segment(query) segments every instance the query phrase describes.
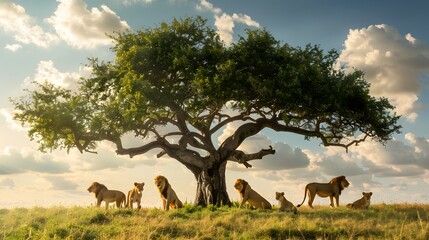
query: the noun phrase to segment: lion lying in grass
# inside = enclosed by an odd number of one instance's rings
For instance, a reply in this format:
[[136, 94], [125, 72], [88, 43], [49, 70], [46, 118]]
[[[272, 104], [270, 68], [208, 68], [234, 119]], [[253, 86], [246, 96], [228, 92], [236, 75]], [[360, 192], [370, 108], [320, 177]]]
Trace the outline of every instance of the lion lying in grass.
[[369, 209], [370, 204], [371, 200], [372, 192], [362, 192], [363, 197], [360, 199], [355, 201], [355, 202], [347, 204], [346, 207], [354, 209]]
[[250, 187], [250, 185], [245, 180], [241, 179], [237, 179], [234, 185], [234, 187], [239, 193], [242, 200], [240, 207], [242, 207], [245, 203], [249, 204], [255, 208], [270, 209], [272, 209], [272, 205], [264, 198]]
[[120, 191], [114, 190], [108, 190], [106, 186], [97, 182], [93, 182], [88, 188], [87, 190], [91, 193], [91, 192], [95, 194], [95, 198], [97, 199], [97, 204], [95, 206], [100, 207], [102, 201], [104, 201], [106, 205], [106, 210], [108, 209], [108, 205], [112, 202], [116, 202], [116, 206], [119, 208], [123, 205], [124, 208], [126, 204], [126, 197], [124, 193]]
[[173, 209], [177, 208], [181, 208], [183, 205], [182, 203], [177, 196], [175, 192], [172, 188], [167, 179], [163, 176], [159, 176], [155, 177], [154, 182], [160, 193], [163, 204], [163, 209], [168, 211], [170, 207]]
[[308, 205], [313, 208], [312, 204], [315, 198], [316, 194], [320, 197], [330, 197], [330, 206], [334, 208], [333, 198], [335, 198], [337, 208], [339, 205], [339, 197], [344, 189], [349, 186], [349, 182], [347, 181], [345, 176], [339, 176], [331, 179], [329, 183], [310, 183], [306, 185], [304, 198], [301, 204], [298, 204], [297, 207], [300, 207], [304, 202], [308, 192]]
[[127, 200], [127, 207], [132, 209], [133, 207], [133, 203], [137, 203], [137, 209], [141, 209], [141, 206], [142, 192], [144, 188], [145, 183], [144, 182], [140, 183], [136, 182], [134, 183], [134, 187], [132, 190], [128, 191]]

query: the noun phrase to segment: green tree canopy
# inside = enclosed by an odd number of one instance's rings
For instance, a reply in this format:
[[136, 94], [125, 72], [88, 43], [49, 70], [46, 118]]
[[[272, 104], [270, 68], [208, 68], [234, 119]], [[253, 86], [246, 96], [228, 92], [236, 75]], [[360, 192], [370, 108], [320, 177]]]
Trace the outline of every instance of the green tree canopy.
[[[306, 139], [317, 138], [326, 146], [338, 146], [346, 148], [370, 138], [383, 143], [391, 139], [393, 134], [399, 132], [398, 117], [393, 111], [393, 107], [386, 98], [375, 98], [369, 95], [369, 84], [365, 81], [363, 72], [356, 70], [350, 73], [335, 67], [338, 56], [336, 51], [325, 52], [316, 45], [308, 45], [304, 48], [292, 47], [277, 40], [265, 29], [248, 30], [246, 35], [230, 46], [225, 46], [214, 29], [208, 26], [205, 19], [197, 17], [177, 20], [152, 28], [135, 32], [125, 32], [112, 36], [115, 45], [112, 49], [117, 57], [109, 63], [90, 58], [91, 76], [79, 80], [79, 91], [71, 91], [48, 83], [38, 84], [35, 90], [28, 90], [25, 95], [12, 101], [16, 109], [15, 119], [28, 126], [30, 139], [38, 141], [41, 151], [76, 148], [81, 152], [94, 152], [99, 141], [108, 141], [115, 144], [117, 154], [133, 156], [146, 153], [153, 149], [160, 149], [158, 156], [167, 155], [185, 165], [195, 176], [198, 183], [195, 204], [230, 204], [225, 183], [225, 172], [227, 161], [234, 161], [251, 168], [250, 161], [276, 152], [271, 146], [252, 153], [241, 152], [238, 148], [242, 142], [266, 128], [303, 135]], [[219, 144], [214, 138], [226, 125], [234, 122], [240, 124], [233, 134]], [[140, 147], [123, 146], [121, 137], [130, 132], [143, 141]], [[235, 111], [232, 115], [224, 111], [226, 105]], [[169, 126], [172, 131], [165, 131], [165, 126]]]

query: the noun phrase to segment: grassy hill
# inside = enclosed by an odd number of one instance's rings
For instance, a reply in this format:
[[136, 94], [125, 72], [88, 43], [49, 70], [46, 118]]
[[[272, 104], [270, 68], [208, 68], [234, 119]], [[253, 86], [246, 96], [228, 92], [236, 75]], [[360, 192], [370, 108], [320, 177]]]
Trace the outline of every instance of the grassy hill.
[[389, 205], [382, 204], [373, 206], [368, 211], [347, 209], [343, 207], [332, 209], [328, 207], [317, 207], [313, 210], [306, 207], [301, 207], [298, 216], [291, 213], [280, 213], [275, 209], [271, 211], [240, 209], [233, 207], [213, 207], [203, 208], [187, 205], [182, 209], [165, 212], [155, 208], [142, 209], [138, 212], [125, 209], [110, 209], [106, 212], [103, 208], [99, 209], [80, 207], [69, 207], [0, 209], [0, 239], [137, 239], [308, 239], [429, 239], [429, 205], [401, 204]]

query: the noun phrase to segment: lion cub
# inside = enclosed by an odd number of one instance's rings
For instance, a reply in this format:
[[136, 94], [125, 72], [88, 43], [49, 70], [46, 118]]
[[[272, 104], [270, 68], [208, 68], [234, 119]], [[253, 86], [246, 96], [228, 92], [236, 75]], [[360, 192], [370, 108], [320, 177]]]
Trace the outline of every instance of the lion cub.
[[276, 200], [278, 200], [279, 206], [279, 211], [292, 212], [294, 212], [294, 214], [297, 214], [297, 208], [289, 201], [284, 197], [284, 192], [276, 192]]
[[369, 209], [371, 197], [373, 193], [371, 192], [362, 192], [363, 196], [362, 198], [352, 203], [347, 204], [346, 207], [354, 209]]
[[128, 208], [133, 208], [133, 203], [137, 203], [137, 208], [138, 210], [141, 209], [141, 206], [142, 192], [144, 188], [145, 183], [144, 182], [140, 183], [136, 182], [134, 183], [134, 187], [132, 190], [128, 191], [127, 200], [127, 204]]
[[264, 198], [250, 187], [250, 185], [245, 180], [241, 179], [237, 179], [234, 185], [234, 187], [239, 193], [242, 200], [240, 207], [241, 207], [246, 203], [247, 203], [256, 208], [268, 209], [272, 209], [272, 205]]

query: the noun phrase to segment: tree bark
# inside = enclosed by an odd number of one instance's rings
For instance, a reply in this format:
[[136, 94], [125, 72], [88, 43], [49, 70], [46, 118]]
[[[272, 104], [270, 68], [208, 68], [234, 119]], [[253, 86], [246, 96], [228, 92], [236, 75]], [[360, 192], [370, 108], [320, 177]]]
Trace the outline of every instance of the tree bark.
[[194, 203], [195, 205], [206, 206], [210, 204], [217, 206], [226, 205], [231, 206], [231, 202], [228, 195], [226, 188], [226, 178], [225, 180], [226, 165], [227, 161], [222, 161], [224, 162], [213, 164], [212, 168], [205, 169], [201, 169], [197, 171], [193, 172], [195, 176], [197, 181], [197, 185], [195, 201]]

